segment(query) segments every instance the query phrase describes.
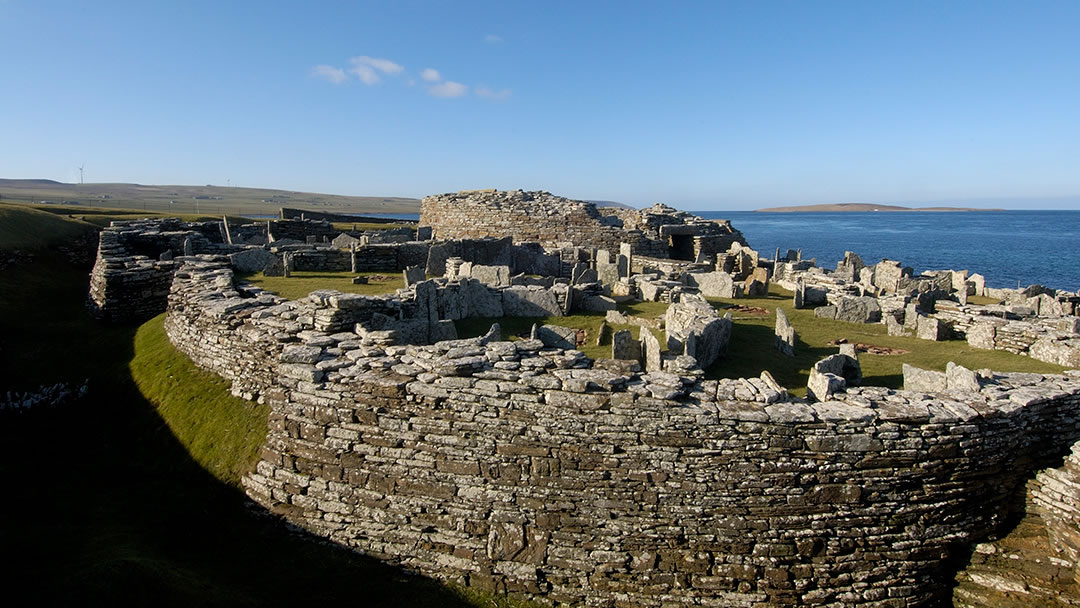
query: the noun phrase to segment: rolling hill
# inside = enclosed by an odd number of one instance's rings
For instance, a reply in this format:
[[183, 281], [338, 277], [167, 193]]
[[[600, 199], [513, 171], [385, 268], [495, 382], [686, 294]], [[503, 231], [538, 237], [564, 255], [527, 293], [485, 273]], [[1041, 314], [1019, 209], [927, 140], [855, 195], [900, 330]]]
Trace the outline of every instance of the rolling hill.
[[396, 214], [419, 213], [419, 199], [399, 197], [349, 196], [258, 188], [212, 186], [152, 185], [121, 183], [99, 183], [73, 184], [41, 179], [0, 179], [0, 201], [9, 202], [47, 203], [126, 209], [136, 209], [169, 213], [198, 213], [243, 215], [274, 214], [283, 206], [329, 212], [357, 214], [389, 213]]

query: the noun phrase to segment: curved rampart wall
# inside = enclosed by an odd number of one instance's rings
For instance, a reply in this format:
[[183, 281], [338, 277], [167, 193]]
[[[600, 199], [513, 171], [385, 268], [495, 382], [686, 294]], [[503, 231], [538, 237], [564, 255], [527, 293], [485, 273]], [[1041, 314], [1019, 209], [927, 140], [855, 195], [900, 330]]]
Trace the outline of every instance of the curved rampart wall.
[[995, 528], [1006, 514], [1006, 503], [1028, 474], [1080, 437], [1080, 377], [1000, 373], [977, 393], [935, 396], [874, 388], [852, 389], [840, 400], [821, 403], [784, 402], [751, 381], [710, 381], [664, 373], [643, 374], [601, 360], [592, 365], [579, 352], [545, 349], [536, 341], [459, 340], [425, 347], [384, 346], [351, 333], [316, 332], [317, 315], [267, 296], [246, 298], [232, 287], [227, 268], [189, 259], [173, 284], [167, 327], [171, 340], [198, 363], [259, 393], [270, 405], [269, 433], [257, 471], [243, 479], [250, 497], [299, 525], [360, 551], [442, 578], [589, 605], [832, 605], [911, 606], [947, 602], [950, 574], [944, 560]]

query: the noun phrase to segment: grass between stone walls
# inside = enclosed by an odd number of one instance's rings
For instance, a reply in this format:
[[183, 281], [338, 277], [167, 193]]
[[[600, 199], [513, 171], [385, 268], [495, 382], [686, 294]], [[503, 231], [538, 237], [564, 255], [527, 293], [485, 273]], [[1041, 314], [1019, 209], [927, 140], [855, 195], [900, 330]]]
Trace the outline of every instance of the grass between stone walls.
[[[764, 370], [768, 370], [780, 384], [788, 388], [794, 394], [804, 397], [810, 368], [819, 360], [839, 350], [828, 343], [842, 338], [850, 342], [906, 350], [906, 354], [886, 355], [858, 354], [865, 384], [898, 389], [903, 387], [902, 367], [904, 363], [922, 368], [943, 371], [950, 360], [973, 370], [987, 368], [997, 371], [1059, 373], [1067, 368], [1008, 352], [978, 349], [970, 346], [963, 339], [938, 342], [917, 339], [912, 336], [889, 336], [883, 324], [857, 324], [814, 317], [813, 309], [794, 310], [791, 294], [773, 285], [768, 296], [760, 298], [713, 299], [714, 306], [738, 305], [766, 309], [767, 315], [757, 315], [732, 311], [735, 324], [727, 355], [707, 370], [707, 376], [713, 378], [735, 378], [759, 375]], [[786, 357], [773, 347], [776, 308], [783, 309], [797, 334], [796, 357]]]
[[[974, 370], [987, 368], [997, 371], [1060, 373], [1066, 368], [1008, 352], [977, 349], [960, 340], [937, 342], [921, 340], [911, 336], [889, 336], [883, 324], [858, 324], [815, 318], [812, 310], [795, 310], [790, 293], [774, 285], [766, 298], [709, 299], [722, 315], [729, 305], [763, 309], [764, 315], [732, 310], [734, 326], [727, 354], [706, 370], [707, 379], [757, 377], [766, 369], [795, 396], [805, 396], [809, 371], [817, 361], [839, 351], [830, 342], [840, 339], [855, 343], [906, 350], [904, 354], [877, 355], [859, 353], [865, 384], [898, 389], [902, 388], [902, 365], [906, 363], [918, 367], [943, 371], [949, 360]], [[552, 324], [586, 331], [586, 343], [578, 348], [593, 359], [611, 357], [610, 332], [598, 346], [594, 341], [604, 319], [604, 314], [592, 313], [561, 317], [472, 319], [456, 321], [460, 337], [482, 336], [494, 322], [500, 323], [505, 338], [514, 339], [527, 334], [533, 324]], [[796, 357], [786, 357], [774, 348], [775, 311], [778, 307], [784, 310], [797, 333]], [[668, 305], [660, 302], [637, 302], [618, 306], [621, 312], [643, 318], [662, 318]], [[611, 324], [611, 330], [630, 328], [635, 337], [640, 337], [640, 327]], [[666, 342], [664, 330], [652, 330], [663, 346]]]
[[134, 335], [134, 354], [129, 366], [132, 378], [143, 396], [156, 405], [158, 413], [194, 460], [220, 480], [238, 487], [241, 475], [253, 470], [267, 432], [268, 406], [256, 404], [233, 396], [228, 392], [228, 383], [213, 373], [199, 369], [186, 356], [175, 349], [164, 332], [164, 313], [140, 326]]
[[[397, 289], [404, 287], [404, 278], [401, 272], [366, 272], [354, 273], [346, 271], [331, 272], [323, 271], [294, 271], [290, 277], [273, 276], [267, 277], [261, 272], [239, 275], [237, 278], [292, 300], [303, 298], [313, 291], [323, 289], [332, 289], [347, 293], [354, 293], [364, 295], [379, 295], [393, 292]], [[351, 279], [357, 276], [365, 276], [369, 278], [369, 282], [365, 284], [353, 284]]]

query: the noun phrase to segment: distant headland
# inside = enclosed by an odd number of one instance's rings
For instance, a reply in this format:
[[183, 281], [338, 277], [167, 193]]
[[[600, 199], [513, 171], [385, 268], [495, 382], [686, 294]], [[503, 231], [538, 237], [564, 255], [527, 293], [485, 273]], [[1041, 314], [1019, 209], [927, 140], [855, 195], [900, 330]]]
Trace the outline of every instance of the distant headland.
[[857, 203], [838, 203], [834, 204], [815, 204], [765, 208], [754, 210], [758, 212], [783, 213], [798, 212], [927, 212], [960, 212], [983, 211], [1004, 211], [1004, 209], [994, 208], [990, 209], [986, 208], [936, 207], [928, 207], [916, 208], [892, 205]]

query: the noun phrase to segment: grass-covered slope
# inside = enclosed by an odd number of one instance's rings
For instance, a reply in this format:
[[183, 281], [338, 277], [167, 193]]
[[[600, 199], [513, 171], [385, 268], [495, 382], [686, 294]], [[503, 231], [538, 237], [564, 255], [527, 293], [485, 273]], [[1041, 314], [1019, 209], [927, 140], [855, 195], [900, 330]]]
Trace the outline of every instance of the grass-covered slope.
[[[30, 390], [42, 383], [89, 381], [87, 397], [72, 403], [18, 413], [0, 413], [0, 478], [4, 483], [4, 500], [0, 500], [0, 544], [7, 559], [0, 575], [6, 605], [64, 606], [81, 605], [241, 606], [292, 605], [509, 606], [503, 598], [467, 595], [287, 528], [282, 522], [253, 507], [234, 484], [239, 474], [250, 466], [264, 414], [260, 407], [231, 400], [222, 383], [190, 366], [169, 344], [157, 319], [141, 327], [100, 325], [84, 310], [89, 267], [72, 265], [64, 255], [44, 245], [30, 261], [21, 261], [0, 272], [0, 392]], [[55, 234], [42, 224], [29, 226], [50, 241]]]
[[178, 440], [196, 462], [220, 480], [238, 486], [240, 477], [253, 468], [258, 459], [259, 448], [266, 437], [268, 408], [233, 396], [228, 392], [228, 383], [216, 375], [198, 368], [169, 342], [164, 330], [164, 315], [160, 315], [138, 327], [134, 337], [134, 352], [129, 367], [133, 381], [141, 394], [156, 406], [158, 414], [164, 419]]
[[28, 206], [8, 204], [0, 204], [0, 250], [23, 249], [38, 249], [79, 236], [92, 228], [90, 224], [38, 210]]

